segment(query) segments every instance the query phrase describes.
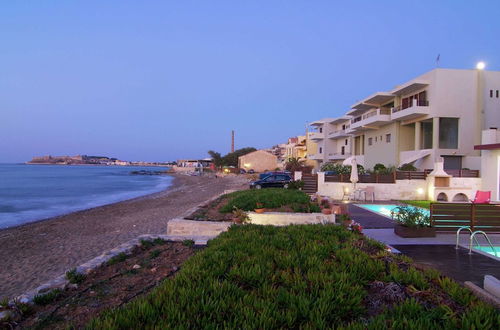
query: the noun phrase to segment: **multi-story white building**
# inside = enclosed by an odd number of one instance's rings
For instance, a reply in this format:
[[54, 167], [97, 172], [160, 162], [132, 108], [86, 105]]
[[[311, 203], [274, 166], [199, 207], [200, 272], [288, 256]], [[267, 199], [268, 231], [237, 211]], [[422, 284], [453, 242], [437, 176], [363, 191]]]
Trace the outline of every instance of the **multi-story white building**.
[[438, 158], [443, 157], [445, 169], [459, 169], [463, 168], [480, 169], [480, 156], [474, 145], [480, 144], [482, 130], [492, 127], [500, 127], [500, 71], [444, 69], [435, 69], [386, 92], [377, 92], [354, 104], [344, 117], [333, 119], [324, 119], [310, 124], [315, 128], [314, 137], [318, 144], [318, 153], [312, 156], [320, 164], [330, 161], [342, 161], [349, 157], [356, 157], [357, 162], [367, 168], [371, 168], [378, 163], [399, 166], [403, 164], [410, 163], [420, 169], [431, 169]]

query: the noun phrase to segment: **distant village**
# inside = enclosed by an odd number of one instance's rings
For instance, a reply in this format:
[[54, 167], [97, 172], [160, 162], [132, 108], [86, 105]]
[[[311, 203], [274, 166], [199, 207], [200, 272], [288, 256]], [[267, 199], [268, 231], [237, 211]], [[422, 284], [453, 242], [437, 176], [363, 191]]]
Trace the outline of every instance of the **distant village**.
[[126, 161], [120, 160], [116, 158], [112, 158], [104, 156], [90, 156], [86, 155], [66, 156], [56, 156], [46, 155], [48, 156], [33, 157], [31, 161], [27, 162], [27, 164], [41, 164], [64, 165], [92, 165], [125, 166], [170, 166], [175, 164], [175, 162], [160, 162]]

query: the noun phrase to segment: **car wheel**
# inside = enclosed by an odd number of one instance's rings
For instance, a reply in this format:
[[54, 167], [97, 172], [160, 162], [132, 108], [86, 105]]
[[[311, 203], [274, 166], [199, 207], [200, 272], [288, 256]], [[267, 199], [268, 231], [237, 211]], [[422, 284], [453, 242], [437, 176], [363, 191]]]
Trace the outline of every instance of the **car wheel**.
[[289, 185], [288, 184], [284, 184], [283, 188], [286, 189], [288, 189]]
[[257, 185], [256, 184], [255, 189], [260, 189], [263, 187], [261, 185]]

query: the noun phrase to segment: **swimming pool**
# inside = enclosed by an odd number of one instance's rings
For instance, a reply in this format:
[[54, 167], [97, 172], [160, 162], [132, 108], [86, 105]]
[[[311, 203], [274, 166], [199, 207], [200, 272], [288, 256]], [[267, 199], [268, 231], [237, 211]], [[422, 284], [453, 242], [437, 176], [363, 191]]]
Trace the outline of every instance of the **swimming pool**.
[[481, 251], [497, 257], [500, 257], [500, 246], [493, 246], [493, 251], [491, 247], [492, 246], [473, 246], [473, 249], [479, 250]]
[[[391, 211], [396, 208], [400, 206], [401, 205], [391, 204], [355, 204], [355, 205], [363, 208], [386, 217], [391, 218]], [[417, 209], [421, 211], [426, 215], [430, 216], [430, 211], [426, 209], [416, 207], [407, 205], [408, 207], [413, 209]]]

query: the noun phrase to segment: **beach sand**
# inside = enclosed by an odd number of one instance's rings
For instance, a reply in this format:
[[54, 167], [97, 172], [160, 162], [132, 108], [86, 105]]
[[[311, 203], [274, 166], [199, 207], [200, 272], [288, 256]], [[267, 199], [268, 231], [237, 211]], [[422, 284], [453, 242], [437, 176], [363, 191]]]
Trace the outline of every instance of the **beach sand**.
[[180, 216], [193, 207], [228, 189], [241, 189], [247, 186], [247, 181], [238, 177], [215, 178], [174, 175], [173, 184], [168, 190], [130, 200], [65, 215], [17, 227], [0, 230], [0, 299], [4, 297], [14, 297], [36, 287], [97, 256], [106, 251], [143, 234], [165, 234], [168, 220]]

